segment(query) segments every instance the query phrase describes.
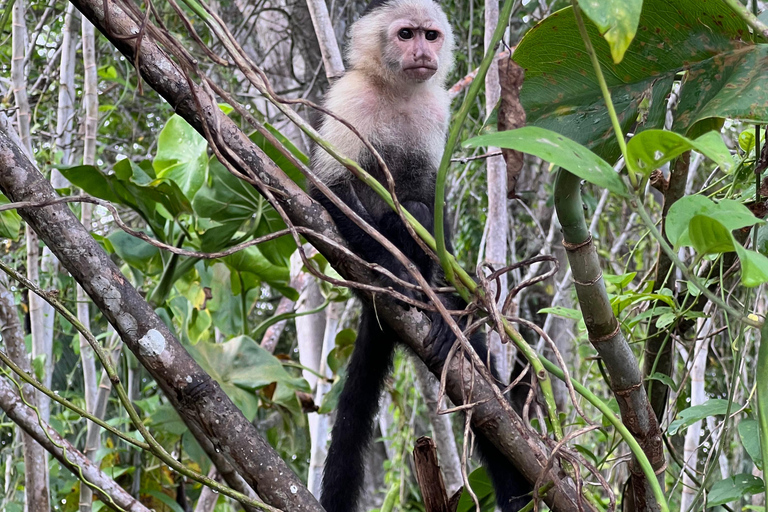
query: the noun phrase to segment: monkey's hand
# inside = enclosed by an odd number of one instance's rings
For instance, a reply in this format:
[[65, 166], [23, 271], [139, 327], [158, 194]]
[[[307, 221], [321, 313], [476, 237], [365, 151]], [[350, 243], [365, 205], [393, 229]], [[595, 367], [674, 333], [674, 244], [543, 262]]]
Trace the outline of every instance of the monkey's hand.
[[[428, 313], [431, 323], [431, 328], [424, 341], [424, 345], [428, 352], [428, 359], [425, 361], [430, 368], [441, 368], [445, 362], [452, 347], [458, 341], [449, 323], [438, 311]], [[455, 295], [441, 296], [440, 299], [444, 306], [449, 310], [460, 310], [466, 308], [466, 303], [459, 297]], [[465, 328], [466, 320], [458, 318], [457, 322], [460, 329]]]

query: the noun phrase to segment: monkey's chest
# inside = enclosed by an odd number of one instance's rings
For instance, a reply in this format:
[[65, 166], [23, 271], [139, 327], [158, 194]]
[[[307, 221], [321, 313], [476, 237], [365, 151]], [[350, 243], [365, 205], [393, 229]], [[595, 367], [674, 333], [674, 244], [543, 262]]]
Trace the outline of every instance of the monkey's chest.
[[[395, 183], [395, 191], [398, 199], [401, 203], [407, 201], [417, 201], [425, 203], [431, 208], [434, 202], [435, 181], [437, 169], [432, 157], [424, 152], [405, 147], [390, 145], [375, 145]], [[390, 209], [379, 196], [363, 183], [357, 182], [357, 193], [367, 210], [375, 215], [382, 214]], [[360, 160], [361, 166], [389, 190], [386, 176], [386, 171], [382, 169], [378, 162], [369, 151]]]

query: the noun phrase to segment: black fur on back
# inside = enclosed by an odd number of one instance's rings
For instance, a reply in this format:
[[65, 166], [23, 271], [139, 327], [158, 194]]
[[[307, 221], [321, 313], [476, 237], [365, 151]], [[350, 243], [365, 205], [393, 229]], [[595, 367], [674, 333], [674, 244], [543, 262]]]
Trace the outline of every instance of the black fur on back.
[[[394, 347], [400, 340], [392, 329], [378, 319], [373, 305], [364, 305], [357, 339], [347, 372], [347, 379], [339, 399], [322, 485], [321, 503], [327, 512], [356, 512], [364, 476], [364, 461], [374, 430], [374, 421], [386, 378], [390, 370]], [[442, 282], [442, 270], [411, 237], [398, 215], [368, 186], [350, 176], [330, 185], [333, 191], [340, 199], [402, 251], [418, 268], [430, 283]], [[435, 165], [423, 151], [404, 145], [376, 147], [393, 176], [399, 201], [420, 223], [431, 231], [434, 223]], [[502, 512], [517, 512], [530, 500], [531, 486], [516, 468], [478, 431], [476, 436], [478, 451], [494, 484], [498, 506]], [[408, 272], [385, 248], [356, 225], [319, 191], [311, 190], [312, 195], [329, 213], [352, 250], [367, 261], [377, 263], [402, 279], [412, 281]], [[433, 372], [441, 368], [456, 338], [438, 313], [428, 313], [432, 326], [426, 342], [431, 354], [425, 362]], [[359, 163], [386, 187], [384, 175], [371, 154], [358, 155]], [[487, 360], [486, 336], [480, 331], [469, 339], [482, 361]], [[441, 297], [449, 310], [463, 310], [467, 305], [458, 295]], [[525, 399], [514, 397], [513, 404], [519, 412]], [[450, 252], [450, 226], [446, 225], [446, 241]], [[415, 295], [414, 291], [399, 289], [401, 293]], [[374, 0], [380, 7], [387, 0]], [[519, 374], [520, 367], [513, 374]]]

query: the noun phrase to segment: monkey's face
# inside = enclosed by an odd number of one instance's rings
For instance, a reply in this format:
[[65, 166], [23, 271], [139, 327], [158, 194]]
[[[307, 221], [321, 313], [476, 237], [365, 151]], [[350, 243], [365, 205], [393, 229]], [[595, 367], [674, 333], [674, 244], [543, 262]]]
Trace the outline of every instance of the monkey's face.
[[404, 18], [396, 20], [389, 25], [387, 32], [388, 44], [384, 47], [388, 49], [385, 59], [393, 67], [397, 67], [400, 72], [408, 79], [420, 82], [428, 80], [438, 71], [440, 51], [445, 41], [445, 35], [438, 25], [429, 19], [419, 20]]

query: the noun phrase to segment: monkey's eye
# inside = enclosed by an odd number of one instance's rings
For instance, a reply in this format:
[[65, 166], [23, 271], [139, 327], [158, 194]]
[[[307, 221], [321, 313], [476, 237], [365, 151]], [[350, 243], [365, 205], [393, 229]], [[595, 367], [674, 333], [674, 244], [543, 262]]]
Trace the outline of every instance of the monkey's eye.
[[425, 34], [425, 38], [430, 41], [434, 41], [438, 38], [439, 34], [437, 31], [432, 30], [428, 30]]
[[408, 40], [412, 38], [413, 36], [413, 32], [412, 30], [407, 28], [402, 28], [398, 33], [399, 38], [403, 40]]

